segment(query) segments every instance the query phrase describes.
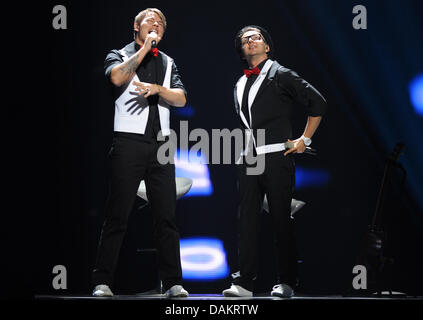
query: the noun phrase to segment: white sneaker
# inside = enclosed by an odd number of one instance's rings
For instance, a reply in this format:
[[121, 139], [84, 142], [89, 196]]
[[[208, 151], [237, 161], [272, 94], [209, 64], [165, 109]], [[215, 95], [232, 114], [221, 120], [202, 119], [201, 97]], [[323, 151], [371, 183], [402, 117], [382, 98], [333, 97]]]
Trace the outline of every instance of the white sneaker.
[[293, 296], [294, 294], [294, 290], [289, 286], [285, 284], [277, 284], [279, 285], [275, 285], [272, 290], [271, 293], [272, 296], [276, 296], [284, 298], [289, 298]]
[[92, 295], [98, 297], [112, 297], [113, 295], [113, 294], [108, 285], [97, 285], [94, 289]]
[[165, 292], [165, 296], [168, 298], [181, 297], [188, 297], [189, 295], [187, 291], [181, 286], [183, 285], [175, 285], [173, 286]]
[[243, 288], [242, 286], [232, 284], [230, 288], [225, 290], [222, 292], [223, 296], [228, 297], [251, 297], [253, 296], [253, 292]]

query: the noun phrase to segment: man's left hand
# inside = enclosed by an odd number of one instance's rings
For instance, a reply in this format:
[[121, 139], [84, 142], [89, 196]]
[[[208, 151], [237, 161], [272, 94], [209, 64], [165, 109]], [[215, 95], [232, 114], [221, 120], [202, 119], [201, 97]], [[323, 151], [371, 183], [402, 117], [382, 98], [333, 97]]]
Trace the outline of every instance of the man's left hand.
[[302, 153], [305, 151], [306, 147], [303, 140], [300, 138], [299, 138], [295, 140], [289, 140], [288, 138], [288, 142], [292, 142], [294, 146], [285, 152], [284, 155], [285, 156], [291, 153]]
[[134, 84], [137, 88], [134, 90], [138, 91], [139, 95], [143, 94], [145, 98], [148, 98], [149, 96], [157, 94], [159, 91], [159, 86], [156, 84], [141, 82], [133, 81], [133, 86]]

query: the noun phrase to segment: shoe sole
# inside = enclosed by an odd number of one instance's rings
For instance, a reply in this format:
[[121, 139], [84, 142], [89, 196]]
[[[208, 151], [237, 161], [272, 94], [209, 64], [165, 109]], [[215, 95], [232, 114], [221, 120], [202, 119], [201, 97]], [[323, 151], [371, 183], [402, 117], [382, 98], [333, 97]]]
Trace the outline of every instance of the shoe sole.
[[223, 293], [223, 296], [226, 297], [240, 297], [240, 296], [235, 294], [229, 293]]
[[241, 296], [243, 295], [239, 295], [232, 293], [223, 293], [223, 296], [226, 297], [252, 297], [252, 294], [251, 296], [247, 295]]
[[283, 298], [289, 298], [293, 297], [293, 295], [289, 295], [288, 297], [288, 295], [284, 295], [276, 293], [271, 293], [271, 297], [272, 296]]
[[183, 294], [180, 294], [176, 295], [170, 295], [166, 297], [168, 298], [185, 298], [189, 296], [190, 295]]

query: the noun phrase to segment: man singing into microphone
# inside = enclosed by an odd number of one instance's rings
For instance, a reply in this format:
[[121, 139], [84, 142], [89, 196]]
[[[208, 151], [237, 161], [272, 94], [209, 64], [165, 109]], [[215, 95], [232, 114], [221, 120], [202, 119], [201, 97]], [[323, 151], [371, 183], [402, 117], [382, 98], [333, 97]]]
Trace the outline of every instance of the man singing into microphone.
[[[240, 205], [239, 224], [239, 276], [235, 278], [230, 288], [223, 291], [223, 296], [253, 296], [253, 284], [257, 271], [257, 263], [258, 227], [264, 196], [267, 196], [269, 211], [272, 217], [273, 234], [278, 264], [278, 279], [271, 293], [273, 296], [290, 297], [294, 294], [293, 289], [296, 283], [296, 246], [290, 214], [292, 194], [295, 183], [295, 172], [293, 154], [304, 152], [317, 128], [326, 110], [326, 101], [316, 89], [294, 72], [280, 65], [274, 58], [274, 47], [270, 36], [264, 28], [252, 25], [241, 28], [235, 38], [235, 49], [248, 68], [244, 70], [244, 74], [236, 84], [234, 93], [236, 110], [240, 118], [241, 129], [252, 137], [243, 154], [244, 159], [251, 153], [256, 154], [265, 164], [264, 172], [258, 175], [248, 174], [248, 161], [242, 161], [238, 168], [239, 174]], [[303, 135], [292, 141], [291, 122], [291, 115], [294, 110], [294, 101], [301, 103], [306, 108], [308, 116]], [[264, 143], [257, 138], [257, 129], [264, 130]]]
[[188, 293], [182, 286], [182, 275], [179, 242], [179, 232], [175, 223], [176, 189], [174, 164], [160, 164], [157, 158], [157, 151], [163, 141], [157, 135], [170, 136], [170, 106], [183, 107], [186, 103], [186, 92], [173, 59], [154, 47], [161, 41], [166, 28], [166, 19], [162, 12], [155, 8], [149, 8], [140, 12], [134, 19], [134, 41], [119, 50], [111, 50], [105, 60], [105, 74], [113, 87], [115, 110], [113, 143], [109, 154], [111, 163], [111, 180], [110, 191], [105, 210], [105, 218], [98, 247], [97, 256], [92, 276], [93, 296], [113, 296], [111, 288], [122, 242], [126, 231], [128, 218], [133, 207], [140, 182], [145, 179], [147, 195], [153, 214], [155, 242], [158, 254], [159, 274], [167, 297], [187, 297]]

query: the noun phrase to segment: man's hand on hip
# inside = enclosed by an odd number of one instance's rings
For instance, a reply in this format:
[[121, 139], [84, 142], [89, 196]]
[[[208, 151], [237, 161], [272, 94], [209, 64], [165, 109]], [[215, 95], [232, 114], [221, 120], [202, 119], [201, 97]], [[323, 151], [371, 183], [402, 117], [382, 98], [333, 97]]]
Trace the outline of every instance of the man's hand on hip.
[[295, 140], [289, 140], [288, 138], [288, 142], [292, 142], [293, 143], [293, 147], [287, 150], [284, 154], [284, 156], [285, 156], [291, 153], [302, 153], [305, 151], [306, 147], [303, 140], [300, 138], [299, 138]]

